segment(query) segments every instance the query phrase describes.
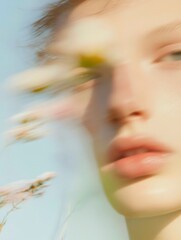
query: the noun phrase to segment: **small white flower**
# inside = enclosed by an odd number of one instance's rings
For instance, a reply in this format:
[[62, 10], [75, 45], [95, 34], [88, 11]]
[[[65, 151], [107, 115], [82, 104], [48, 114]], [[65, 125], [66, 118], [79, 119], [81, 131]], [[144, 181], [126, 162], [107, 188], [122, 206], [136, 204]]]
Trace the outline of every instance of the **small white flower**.
[[29, 198], [38, 196], [42, 194], [43, 194], [42, 188], [43, 189], [47, 186], [44, 184], [48, 181], [52, 180], [56, 175], [54, 172], [49, 172], [41, 175], [35, 179], [31, 180], [23, 180], [15, 182], [12, 183], [5, 186], [1, 186], [0, 189], [0, 207], [2, 207], [8, 204], [17, 204], [21, 202], [29, 199]]
[[70, 55], [78, 58], [80, 62], [79, 62], [81, 66], [89, 67], [98, 65], [104, 63], [108, 63], [112, 64], [118, 57], [118, 53], [115, 50], [115, 41], [117, 40], [116, 33], [111, 25], [104, 19], [100, 17], [87, 17], [76, 21], [64, 30], [61, 34], [60, 39], [52, 43], [49, 47], [52, 51], [60, 51], [60, 53]]
[[41, 175], [35, 180], [40, 181], [41, 181], [45, 182], [50, 180], [56, 177], [56, 173], [54, 172], [47, 172]]
[[42, 123], [38, 124], [31, 124], [20, 126], [14, 129], [9, 131], [6, 135], [6, 137], [8, 144], [18, 141], [33, 141], [41, 138], [46, 136], [48, 132], [45, 129], [41, 128]]
[[25, 141], [32, 141], [40, 139], [46, 136], [47, 136], [48, 133], [49, 132], [44, 129], [35, 129], [37, 130], [32, 130], [28, 132], [26, 136], [24, 138]]
[[12, 86], [14, 90], [24, 91], [34, 93], [39, 93], [56, 86], [57, 82], [60, 81], [64, 80], [67, 76], [68, 67], [58, 64], [51, 64], [47, 65], [46, 65], [38, 67], [28, 70], [25, 71], [16, 75], [17, 76], [12, 77], [10, 81]]
[[34, 121], [41, 120], [42, 116], [40, 111], [34, 110], [35, 111], [31, 110], [33, 111], [29, 111], [18, 114], [13, 117], [12, 116], [12, 121], [17, 122], [21, 124], [26, 124]]

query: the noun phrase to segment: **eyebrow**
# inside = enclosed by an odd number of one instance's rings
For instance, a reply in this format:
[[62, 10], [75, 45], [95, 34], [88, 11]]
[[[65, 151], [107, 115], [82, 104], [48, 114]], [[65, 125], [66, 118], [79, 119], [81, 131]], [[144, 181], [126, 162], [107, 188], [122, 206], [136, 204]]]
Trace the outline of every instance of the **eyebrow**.
[[181, 21], [173, 21], [175, 22], [168, 23], [164, 25], [162, 25], [158, 27], [149, 33], [149, 36], [154, 35], [167, 34], [171, 34], [171, 33], [176, 31], [181, 30]]
[[[164, 24], [160, 26], [148, 33], [147, 38], [154, 36], [158, 37], [159, 39], [159, 36], [164, 34], [165, 35], [169, 35], [176, 31], [181, 30], [181, 21], [173, 21], [175, 22], [170, 22], [166, 24]], [[58, 56], [56, 57], [60, 56], [58, 52], [58, 54], [55, 54], [54, 50], [53, 53], [49, 48], [49, 43], [48, 45], [44, 50], [44, 54], [51, 57], [51, 56], [53, 57]]]

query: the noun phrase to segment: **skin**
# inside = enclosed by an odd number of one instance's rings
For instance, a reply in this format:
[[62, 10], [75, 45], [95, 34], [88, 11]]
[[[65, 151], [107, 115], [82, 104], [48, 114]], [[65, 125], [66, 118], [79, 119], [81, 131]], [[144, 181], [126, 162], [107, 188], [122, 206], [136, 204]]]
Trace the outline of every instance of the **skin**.
[[[79, 105], [82, 109], [82, 119], [85, 126], [89, 131], [94, 143], [94, 149], [104, 189], [111, 204], [119, 213], [124, 215], [131, 240], [181, 240], [181, 129], [180, 125], [181, 119], [181, 55], [179, 60], [173, 55], [173, 51], [181, 52], [181, 0], [154, 0], [110, 1], [101, 0], [97, 1], [86, 1], [76, 7], [69, 16], [69, 22], [95, 14], [103, 19], [114, 28], [117, 33], [118, 48], [122, 55], [122, 60], [111, 72], [107, 69], [103, 69], [101, 78], [95, 80], [96, 84], [91, 86], [76, 97]], [[120, 177], [113, 166], [107, 163], [107, 151], [111, 142], [118, 137], [129, 137], [137, 134], [149, 136], [171, 147], [173, 151], [166, 159], [165, 167], [155, 175], [139, 179], [125, 179]], [[79, 104], [84, 101], [84, 105]]]

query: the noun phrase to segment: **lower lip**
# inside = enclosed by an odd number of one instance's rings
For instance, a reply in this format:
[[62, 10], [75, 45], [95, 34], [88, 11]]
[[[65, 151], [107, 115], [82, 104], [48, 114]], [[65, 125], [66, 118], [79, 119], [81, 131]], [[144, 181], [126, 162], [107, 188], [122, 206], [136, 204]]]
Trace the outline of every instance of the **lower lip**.
[[145, 152], [147, 153], [143, 153], [123, 158], [114, 162], [115, 168], [116, 168], [116, 172], [122, 177], [130, 179], [135, 179], [141, 177], [157, 174], [163, 167], [165, 164], [165, 157], [169, 154], [164, 153], [152, 152]]

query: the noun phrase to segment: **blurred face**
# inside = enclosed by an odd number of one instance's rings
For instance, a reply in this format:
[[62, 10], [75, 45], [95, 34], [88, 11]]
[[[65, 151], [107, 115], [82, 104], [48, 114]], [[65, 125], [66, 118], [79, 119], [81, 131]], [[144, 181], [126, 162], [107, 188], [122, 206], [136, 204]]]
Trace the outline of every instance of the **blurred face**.
[[[87, 105], [84, 114], [84, 121], [93, 139], [95, 152], [103, 185], [109, 200], [116, 210], [128, 217], [157, 216], [181, 209], [181, 91], [181, 0], [155, 0], [109, 1], [107, 5], [105, 0], [98, 2], [94, 1], [87, 1], [76, 8], [70, 16], [71, 21], [100, 11], [98, 15], [114, 28], [117, 33], [118, 49], [121, 55], [121, 61], [113, 70], [103, 69], [101, 77], [94, 80], [96, 84], [88, 90], [91, 96], [87, 101]], [[152, 155], [147, 160], [147, 166], [145, 160], [144, 155], [124, 161], [121, 150], [124, 143], [124, 138], [128, 140], [127, 145], [132, 144], [131, 139], [145, 139], [145, 137], [160, 143], [159, 147], [168, 150], [170, 154], [164, 156]], [[149, 166], [149, 161], [162, 166], [156, 171]]]

